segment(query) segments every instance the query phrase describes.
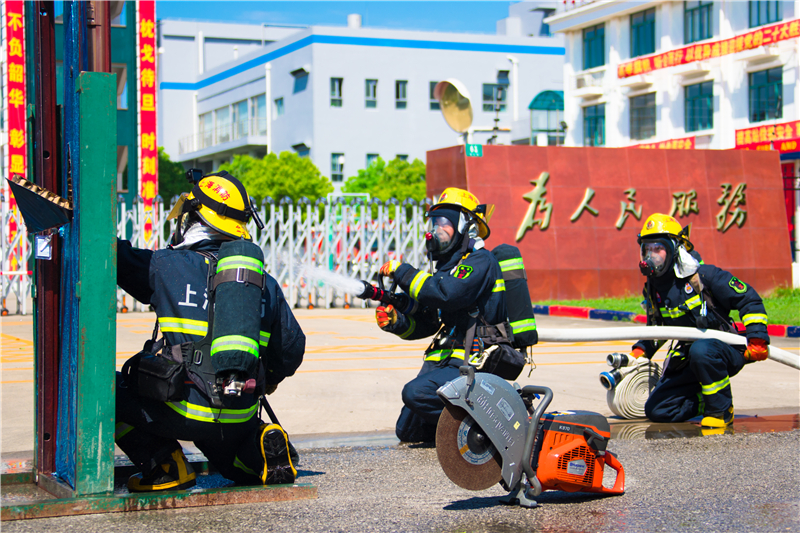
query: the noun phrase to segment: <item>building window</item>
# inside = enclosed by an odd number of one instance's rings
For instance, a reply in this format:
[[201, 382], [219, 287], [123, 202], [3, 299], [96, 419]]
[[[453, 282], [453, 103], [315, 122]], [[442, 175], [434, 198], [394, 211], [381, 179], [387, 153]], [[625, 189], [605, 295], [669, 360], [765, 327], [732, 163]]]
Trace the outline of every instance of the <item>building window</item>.
[[647, 10], [631, 15], [630, 19], [631, 31], [631, 57], [635, 57], [654, 53], [656, 48], [655, 43], [655, 7]]
[[407, 105], [407, 81], [403, 80], [397, 80], [395, 83], [395, 101], [396, 109], [406, 109]]
[[377, 88], [378, 80], [372, 79], [366, 79], [365, 82], [365, 104], [366, 108], [377, 108]]
[[780, 0], [749, 0], [749, 25], [751, 28], [771, 23], [782, 21], [781, 4]]
[[702, 83], [691, 85], [685, 87], [685, 131], [690, 132], [713, 128], [713, 81], [708, 81]]
[[123, 64], [112, 64], [112, 72], [116, 73], [117, 93], [117, 110], [128, 110], [128, 94], [127, 71], [127, 65]]
[[377, 162], [378, 158], [379, 158], [379, 154], [375, 154], [374, 153], [370, 154], [366, 154], [366, 168], [369, 168], [373, 163]]
[[309, 75], [309, 71], [304, 68], [300, 68], [295, 70], [290, 73], [294, 78], [293, 93], [295, 94], [304, 91], [307, 87]]
[[506, 107], [505, 103], [507, 90], [506, 86], [501, 84], [483, 84], [483, 111], [492, 112], [504, 111]]
[[408, 161], [408, 157], [410, 157], [406, 154], [397, 154], [395, 158], [401, 161]]
[[604, 65], [605, 64], [604, 49], [604, 24], [602, 24], [583, 29], [583, 68], [588, 69]]
[[434, 81], [429, 82], [429, 110], [440, 110], [440, 105], [439, 101], [435, 98], [434, 94], [436, 85], [440, 82]]
[[274, 104], [275, 115], [276, 117], [285, 115], [284, 114], [284, 101], [283, 97], [281, 97], [274, 100]]
[[266, 109], [266, 94], [262, 94], [251, 98], [251, 103], [250, 107], [251, 111], [251, 134], [256, 135], [266, 135], [267, 130]]
[[228, 106], [215, 110], [216, 138], [216, 144], [227, 142], [231, 140], [231, 116], [230, 109]]
[[304, 158], [310, 157], [310, 147], [304, 143], [300, 143], [295, 145], [292, 145], [292, 147], [295, 152], [299, 157]]
[[630, 114], [631, 136], [632, 139], [640, 140], [654, 137], [656, 133], [656, 112], [655, 93], [649, 93], [647, 94], [630, 98], [631, 108]]
[[342, 107], [343, 100], [342, 96], [343, 78], [330, 78], [330, 103], [331, 107]]
[[685, 44], [711, 38], [712, 36], [712, 11], [711, 9], [713, 2], [709, 1], [696, 0], [694, 1], [684, 1], [684, 38]]
[[749, 94], [750, 122], [758, 122], [778, 118], [782, 118], [782, 67], [777, 67], [772, 69], [755, 72], [749, 74]]
[[605, 146], [605, 104], [583, 107], [583, 122], [584, 146]]
[[234, 138], [240, 138], [246, 136], [248, 133], [248, 104], [247, 99], [233, 104], [234, 120], [233, 118], [234, 130]]
[[545, 145], [542, 141], [546, 138], [546, 145], [551, 146], [563, 145], [565, 134], [564, 128], [561, 124], [563, 119], [564, 104], [562, 91], [548, 91], [541, 91], [531, 102], [528, 107], [531, 112], [531, 145]]
[[213, 145], [213, 116], [211, 112], [200, 115], [199, 120], [199, 137], [200, 143], [199, 149], [207, 148]]
[[331, 182], [344, 182], [344, 154], [340, 153], [331, 153]]

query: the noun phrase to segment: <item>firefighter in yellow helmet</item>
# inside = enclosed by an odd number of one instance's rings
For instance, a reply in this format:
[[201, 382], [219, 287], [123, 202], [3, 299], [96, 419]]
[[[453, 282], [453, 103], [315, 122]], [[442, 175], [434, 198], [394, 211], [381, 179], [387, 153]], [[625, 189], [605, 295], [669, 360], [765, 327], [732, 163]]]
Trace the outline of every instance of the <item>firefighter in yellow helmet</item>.
[[[211, 328], [209, 311], [215, 300], [208, 282], [210, 272], [216, 272], [217, 257], [224, 242], [252, 239], [245, 225], [253, 218], [261, 226], [244, 187], [236, 178], [225, 172], [203, 176], [201, 171], [192, 168], [186, 175], [194, 185], [191, 193], [182, 195], [169, 217], [179, 219], [169, 247], [161, 250], [136, 249], [126, 240], [118, 240], [118, 285], [139, 301], [152, 307], [157, 315], [157, 329], [143, 351], [129, 361], [117, 376], [115, 442], [142, 472], [128, 479], [129, 491], [144, 492], [185, 489], [195, 485], [196, 476], [178, 441], [193, 441], [223, 476], [240, 484], [292, 483], [296, 474], [292, 450], [282, 428], [276, 424], [263, 424], [257, 414], [260, 397], [275, 391], [279, 382], [293, 374], [303, 360], [305, 337], [276, 281], [258, 265], [255, 279], [246, 263], [234, 271], [261, 289], [260, 341], [257, 350], [257, 375], [250, 376], [242, 390], [222, 393], [218, 387], [196, 379], [188, 369], [187, 356], [191, 359]], [[164, 397], [151, 388], [156, 369], [180, 366], [180, 390]], [[237, 307], [217, 301], [214, 324], [244, 322], [244, 318], [219, 310]], [[143, 361], [147, 361], [150, 378], [141, 380]], [[157, 340], [158, 329], [164, 337]]]
[[[487, 221], [493, 208], [481, 204], [472, 193], [458, 188], [447, 188], [426, 214], [432, 225], [426, 236], [427, 249], [436, 267], [432, 274], [398, 261], [389, 261], [381, 267], [380, 274], [393, 277], [401, 289], [415, 301], [411, 309], [396, 309], [392, 306], [378, 306], [375, 317], [381, 329], [409, 340], [435, 336], [424, 355], [424, 361], [418, 376], [404, 386], [402, 393], [403, 407], [396, 425], [396, 436], [405, 442], [434, 441], [436, 424], [445, 405], [435, 392], [440, 386], [459, 376], [459, 367], [465, 364], [465, 345], [479, 342], [480, 333], [497, 333], [495, 325], [505, 323], [509, 332], [502, 271], [494, 255], [484, 247], [484, 240], [491, 233]], [[467, 338], [471, 319], [487, 325], [470, 342]]]
[[[690, 342], [673, 342], [670, 346], [662, 377], [651, 393], [645, 405], [645, 412], [648, 418], [656, 422], [678, 422], [702, 415], [701, 426], [721, 430], [732, 422], [734, 412], [730, 378], [738, 373], [747, 363], [766, 359], [768, 354], [767, 316], [762, 300], [755, 290], [728, 272], [713, 265], [701, 263], [692, 253], [693, 246], [689, 239], [689, 228], [682, 228], [676, 219], [668, 215], [657, 213], [647, 218], [638, 237], [640, 249], [640, 270], [646, 278], [644, 293], [647, 310], [647, 324], [692, 327], [739, 333], [730, 315], [731, 311], [737, 310], [744, 325], [748, 344], [744, 350], [713, 339]], [[632, 356], [652, 358], [663, 342], [640, 341], [633, 346]]]

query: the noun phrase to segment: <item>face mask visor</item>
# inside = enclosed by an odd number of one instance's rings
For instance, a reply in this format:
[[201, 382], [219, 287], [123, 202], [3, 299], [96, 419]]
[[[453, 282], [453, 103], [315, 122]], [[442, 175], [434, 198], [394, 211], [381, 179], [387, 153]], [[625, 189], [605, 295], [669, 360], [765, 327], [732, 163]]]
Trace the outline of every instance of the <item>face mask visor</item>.
[[653, 240], [646, 240], [641, 243], [640, 250], [640, 269], [643, 275], [651, 277], [658, 277], [664, 274], [671, 263], [672, 247], [670, 242], [666, 239], [655, 239]]

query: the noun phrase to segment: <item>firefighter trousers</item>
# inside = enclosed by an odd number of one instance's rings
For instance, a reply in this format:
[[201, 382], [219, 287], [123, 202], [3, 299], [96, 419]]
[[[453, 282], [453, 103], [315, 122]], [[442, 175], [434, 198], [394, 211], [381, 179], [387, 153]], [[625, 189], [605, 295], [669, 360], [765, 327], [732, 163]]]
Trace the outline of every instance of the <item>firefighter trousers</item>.
[[661, 379], [651, 393], [645, 405], [645, 413], [648, 419], [655, 422], [682, 422], [699, 415], [724, 412], [733, 405], [730, 378], [734, 376], [743, 368], [745, 361], [743, 354], [735, 348], [721, 341], [714, 339], [706, 339], [693, 342], [688, 353], [688, 365], [677, 371], [671, 371], [668, 365]]
[[[167, 403], [141, 397], [125, 385], [120, 373], [117, 373], [115, 442], [145, 476], [159, 465], [166, 462], [172, 452], [181, 448], [179, 440], [192, 441], [205, 456], [225, 478], [244, 484], [252, 484], [258, 480], [235, 466], [237, 454], [240, 458], [251, 455], [245, 447], [255, 446], [253, 436], [257, 434], [261, 422], [254, 407], [252, 416], [242, 415], [242, 421], [226, 423], [198, 420], [178, 412]], [[187, 397], [187, 401], [200, 405], [204, 400], [194, 388]]]
[[451, 358], [443, 361], [425, 361], [417, 377], [405, 385], [402, 392], [402, 397], [404, 405], [396, 424], [396, 436], [403, 442], [435, 442], [436, 425], [444, 407], [443, 401], [436, 395], [436, 390], [449, 381], [456, 379], [459, 375], [459, 367], [464, 364], [463, 359]]

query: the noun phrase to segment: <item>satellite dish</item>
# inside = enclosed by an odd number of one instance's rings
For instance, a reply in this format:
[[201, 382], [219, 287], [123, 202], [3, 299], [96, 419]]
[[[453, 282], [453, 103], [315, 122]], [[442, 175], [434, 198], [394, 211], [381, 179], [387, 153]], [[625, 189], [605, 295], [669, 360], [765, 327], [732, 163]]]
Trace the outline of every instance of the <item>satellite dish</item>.
[[473, 113], [468, 92], [466, 88], [460, 81], [453, 79], [449, 79], [436, 84], [434, 91], [434, 97], [439, 101], [442, 114], [450, 127], [458, 133], [467, 133], [472, 125], [473, 119]]

